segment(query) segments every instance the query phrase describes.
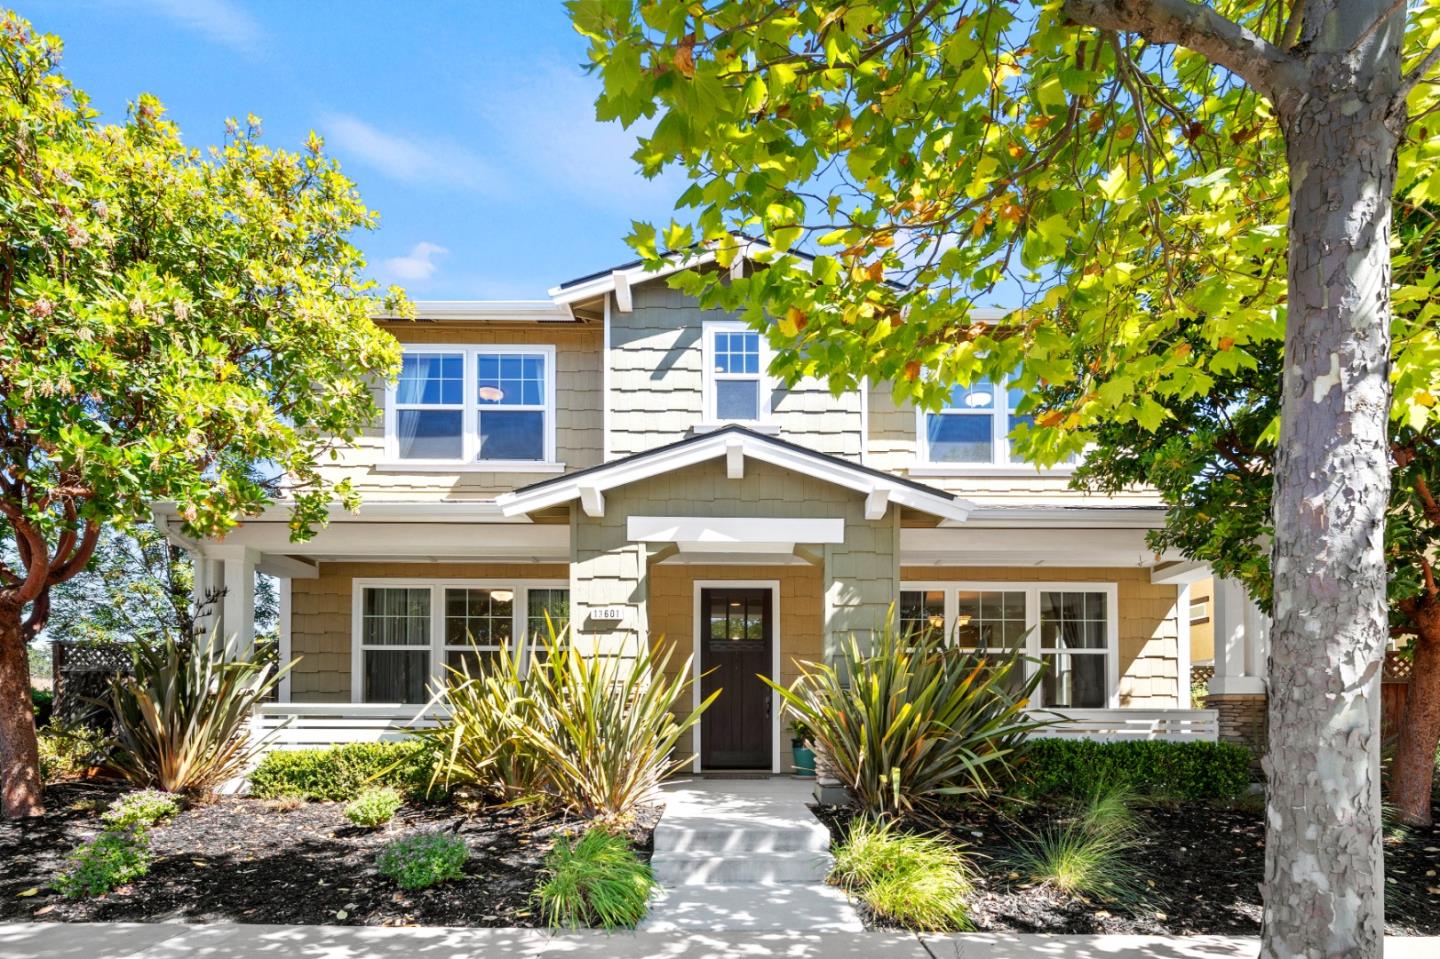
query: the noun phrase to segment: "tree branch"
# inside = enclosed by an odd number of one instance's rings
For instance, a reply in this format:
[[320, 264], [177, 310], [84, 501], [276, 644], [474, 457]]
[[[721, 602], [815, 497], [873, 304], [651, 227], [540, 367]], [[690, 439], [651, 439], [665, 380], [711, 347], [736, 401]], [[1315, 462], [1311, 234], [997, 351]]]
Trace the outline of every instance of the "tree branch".
[[1303, 22], [1303, 15], [1307, 0], [1293, 0], [1290, 14], [1279, 42], [1280, 49], [1288, 51], [1294, 46], [1298, 38]]
[[1253, 88], [1276, 103], [1293, 88], [1288, 74], [1298, 63], [1283, 50], [1246, 28], [1226, 18], [1208, 6], [1184, 0], [1065, 0], [1063, 11], [1073, 22], [1098, 28], [1138, 34], [1150, 42], [1180, 45], [1197, 53], [1242, 78]]
[[1429, 51], [1413, 69], [1403, 77], [1393, 99], [1393, 104], [1402, 104], [1407, 99], [1409, 94], [1418, 83], [1425, 79], [1426, 75], [1440, 62], [1440, 44]]

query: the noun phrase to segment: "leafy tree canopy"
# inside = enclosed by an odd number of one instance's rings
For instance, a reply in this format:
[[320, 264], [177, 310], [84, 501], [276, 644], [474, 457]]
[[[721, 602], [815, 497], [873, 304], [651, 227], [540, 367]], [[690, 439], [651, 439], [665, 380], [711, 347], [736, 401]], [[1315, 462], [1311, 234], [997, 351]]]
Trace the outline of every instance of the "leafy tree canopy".
[[[737, 233], [761, 234], [778, 255], [757, 255], [772, 266], [732, 282], [724, 271], [684, 273], [675, 281], [713, 305], [744, 310], [780, 350], [775, 373], [828, 377], [837, 391], [866, 378], [893, 383], [897, 399], [934, 407], [955, 381], [1011, 376], [1031, 395], [1020, 409], [1039, 418], [1014, 436], [1021, 450], [1041, 464], [1056, 462], [1093, 441], [1102, 422], [1156, 430], [1225, 379], [1254, 374], [1284, 336], [1288, 170], [1274, 103], [1283, 53], [1297, 38], [1304, 5], [1235, 0], [1210, 4], [1250, 39], [1261, 63], [1233, 61], [1218, 43], [1204, 55], [1105, 26], [1101, 3], [986, 0], [811, 0], [801, 3], [572, 0], [571, 11], [604, 81], [598, 113], [628, 123], [655, 118], [635, 157], [648, 173], [679, 165], [692, 181], [669, 225], [636, 224], [631, 243], [652, 263], [704, 241], [725, 265], [746, 250]], [[1398, 202], [1411, 208], [1440, 200], [1440, 139], [1429, 135], [1440, 92], [1423, 79], [1440, 32], [1440, 1], [1426, 0], [1409, 12], [1404, 43], [1410, 126], [1399, 157]], [[1440, 369], [1435, 270], [1413, 269], [1395, 295], [1395, 419], [1415, 430], [1433, 421]], [[976, 322], [973, 308], [1001, 296], [1011, 308], [1000, 324]], [[1154, 2], [1146, 14], [1157, 21], [1176, 8], [1201, 22], [1204, 6]], [[1273, 444], [1279, 411], [1271, 405], [1259, 430]], [[1059, 388], [1064, 402], [1045, 405], [1049, 388]]]

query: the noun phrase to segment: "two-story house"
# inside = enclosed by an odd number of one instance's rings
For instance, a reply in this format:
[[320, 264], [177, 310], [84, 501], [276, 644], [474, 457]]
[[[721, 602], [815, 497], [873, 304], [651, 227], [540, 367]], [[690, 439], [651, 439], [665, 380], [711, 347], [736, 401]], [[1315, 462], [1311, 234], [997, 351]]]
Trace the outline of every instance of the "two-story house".
[[[708, 311], [633, 263], [561, 284], [542, 302], [419, 302], [419, 320], [377, 319], [405, 348], [398, 383], [378, 388], [384, 415], [330, 467], [364, 494], [358, 515], [336, 510], [329, 525], [304, 544], [291, 544], [284, 505], [250, 518], [221, 542], [187, 542], [163, 507], [156, 514], [197, 557], [197, 591], [223, 588], [222, 629], [247, 637], [256, 570], [280, 577], [282, 659], [299, 658], [268, 716], [296, 715], [286, 743], [392, 736], [450, 667], [536, 633], [548, 615], [573, 626], [573, 641], [587, 649], [623, 650], [664, 640], [678, 647], [672, 667], [693, 655], [697, 691], [725, 690], [700, 724], [698, 769], [786, 769], [779, 704], [755, 674], [795, 679], [797, 661], [824, 659], [852, 637], [881, 628], [892, 605], [902, 628], [936, 629], [974, 650], [1024, 649], [1045, 668], [1039, 703], [1071, 715], [1077, 733], [1215, 738], [1215, 713], [1190, 709], [1188, 584], [1209, 571], [1152, 553], [1144, 539], [1163, 514], [1147, 492], [1104, 499], [1071, 491], [1066, 468], [1040, 470], [1017, 461], [1007, 448], [1017, 397], [986, 381], [955, 390], [945, 409], [933, 413], [898, 407], [885, 383], [835, 397], [820, 381], [785, 388], [767, 376], [767, 341], [730, 315]], [[1232, 602], [1229, 658], [1217, 651], [1217, 670], [1236, 694], [1258, 683], [1260, 629]]]

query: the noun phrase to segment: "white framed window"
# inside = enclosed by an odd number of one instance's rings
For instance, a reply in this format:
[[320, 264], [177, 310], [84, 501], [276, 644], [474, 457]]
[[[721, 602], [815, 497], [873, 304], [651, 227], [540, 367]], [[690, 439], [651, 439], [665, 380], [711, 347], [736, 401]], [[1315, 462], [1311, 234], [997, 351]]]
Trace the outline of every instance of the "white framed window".
[[468, 666], [472, 674], [482, 670], [504, 644], [524, 636], [522, 669], [535, 660], [536, 637], [548, 612], [558, 631], [569, 622], [569, 591], [567, 582], [538, 580], [505, 581], [402, 579], [359, 579], [352, 581], [353, 643], [351, 698], [356, 703], [423, 704], [449, 675], [447, 669]]
[[399, 379], [387, 392], [385, 419], [387, 460], [419, 467], [464, 465], [492, 469], [522, 469], [553, 465], [555, 454], [556, 369], [554, 345], [489, 344], [458, 346], [405, 345]]
[[739, 321], [707, 321], [702, 324], [705, 417], [708, 423], [746, 423], [763, 422], [770, 415], [770, 393], [766, 373], [770, 359], [768, 345], [760, 334]]
[[[1034, 471], [1012, 448], [1009, 434], [1022, 424], [1033, 424], [1034, 416], [1016, 412], [1025, 395], [1023, 390], [998, 383], [982, 378], [966, 386], [953, 386], [941, 409], [933, 412], [917, 408], [917, 459], [921, 474], [927, 470], [958, 471], [996, 469]], [[1074, 466], [1073, 457], [1049, 469], [1053, 471], [1066, 471]]]
[[1192, 624], [1202, 624], [1208, 622], [1210, 617], [1208, 599], [1200, 599], [1191, 603], [1189, 607], [1189, 619]]
[[[912, 610], [924, 609], [927, 624], [936, 609], [943, 609], [944, 634], [959, 648], [974, 652], [1007, 655], [1020, 648], [1031, 660], [1046, 664], [1045, 674], [1036, 692], [1037, 706], [1084, 708], [1117, 708], [1119, 679], [1118, 588], [1115, 583], [919, 582], [906, 581], [898, 597], [902, 624]], [[1035, 662], [1027, 664], [1027, 673], [1036, 670]]]

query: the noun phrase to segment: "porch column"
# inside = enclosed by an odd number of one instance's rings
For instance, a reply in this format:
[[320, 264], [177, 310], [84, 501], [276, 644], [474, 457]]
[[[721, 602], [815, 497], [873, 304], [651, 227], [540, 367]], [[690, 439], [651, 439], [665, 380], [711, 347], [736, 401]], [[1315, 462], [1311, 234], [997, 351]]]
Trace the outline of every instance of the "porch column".
[[1214, 582], [1214, 675], [1209, 683], [1205, 706], [1219, 712], [1220, 740], [1234, 742], [1250, 747], [1257, 757], [1263, 752], [1267, 734], [1266, 678], [1269, 622], [1237, 581], [1217, 577]]
[[222, 588], [223, 567], [220, 561], [212, 558], [198, 548], [191, 551], [193, 568], [191, 601], [197, 640], [207, 640], [210, 632], [220, 621], [219, 592]]
[[217, 546], [210, 549], [222, 561], [220, 584], [224, 592], [218, 604], [220, 616], [220, 641], [232, 645], [236, 656], [247, 657], [252, 653], [254, 644], [254, 612], [256, 567], [259, 559], [258, 553], [252, 548], [240, 546]]

